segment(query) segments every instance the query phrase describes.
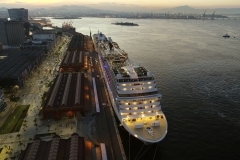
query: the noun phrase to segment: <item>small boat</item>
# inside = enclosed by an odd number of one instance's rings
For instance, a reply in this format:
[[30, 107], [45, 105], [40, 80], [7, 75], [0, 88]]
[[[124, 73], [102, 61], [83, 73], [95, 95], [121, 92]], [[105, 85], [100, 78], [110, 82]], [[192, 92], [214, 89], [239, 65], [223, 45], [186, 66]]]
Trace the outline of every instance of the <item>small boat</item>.
[[230, 38], [230, 35], [226, 34], [222, 36], [225, 38]]
[[114, 22], [116, 23], [111, 23], [117, 25], [130, 26], [139, 26], [139, 25], [134, 23], [128, 22]]

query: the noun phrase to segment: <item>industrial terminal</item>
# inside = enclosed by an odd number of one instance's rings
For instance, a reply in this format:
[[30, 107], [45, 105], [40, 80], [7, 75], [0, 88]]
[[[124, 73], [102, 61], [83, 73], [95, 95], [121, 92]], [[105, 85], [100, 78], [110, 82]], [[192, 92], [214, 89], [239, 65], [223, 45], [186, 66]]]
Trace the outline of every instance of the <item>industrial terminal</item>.
[[[95, 82], [94, 77], [101, 75], [100, 67], [97, 62], [97, 54], [95, 51], [91, 36], [78, 33], [73, 26], [73, 21], [68, 21], [63, 23], [61, 28], [53, 27], [51, 22], [47, 19], [38, 19], [28, 18], [28, 10], [23, 8], [17, 9], [18, 8], [9, 10], [10, 20], [6, 19], [0, 20], [0, 33], [1, 46], [0, 55], [0, 98], [0, 158], [21, 159], [19, 160], [30, 159], [98, 159], [125, 159], [125, 154], [117, 128], [115, 120], [106, 122], [106, 118], [113, 116], [110, 104], [105, 109], [108, 100], [107, 91], [100, 81]], [[13, 13], [24, 13], [19, 18]], [[20, 31], [12, 34], [12, 31], [16, 28]], [[7, 26], [11, 24], [13, 26], [12, 30]], [[100, 128], [109, 128], [104, 131]], [[106, 110], [106, 115], [102, 110]]]

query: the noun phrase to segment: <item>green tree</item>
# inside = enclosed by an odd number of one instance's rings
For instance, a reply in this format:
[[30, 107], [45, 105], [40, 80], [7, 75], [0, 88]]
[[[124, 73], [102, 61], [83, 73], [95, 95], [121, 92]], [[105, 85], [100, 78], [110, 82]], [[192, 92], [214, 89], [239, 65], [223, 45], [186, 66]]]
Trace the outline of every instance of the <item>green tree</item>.
[[19, 141], [21, 136], [18, 132], [17, 136], [19, 139]]
[[20, 140], [18, 146], [20, 146], [21, 148], [22, 151], [22, 147], [23, 144]]

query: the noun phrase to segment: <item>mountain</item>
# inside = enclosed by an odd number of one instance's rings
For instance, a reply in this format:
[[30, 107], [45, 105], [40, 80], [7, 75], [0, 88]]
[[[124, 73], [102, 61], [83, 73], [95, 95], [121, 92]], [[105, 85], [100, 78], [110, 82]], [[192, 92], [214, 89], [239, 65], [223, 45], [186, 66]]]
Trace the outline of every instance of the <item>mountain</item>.
[[171, 9], [172, 10], [180, 10], [191, 11], [196, 9], [190, 7], [187, 5], [183, 6], [179, 6]]
[[32, 12], [41, 12], [56, 13], [56, 14], [59, 13], [65, 13], [70, 14], [70, 13], [74, 14], [75, 13], [90, 14], [107, 13], [116, 13], [115, 11], [109, 10], [102, 10], [88, 7], [84, 6], [76, 5], [62, 5], [64, 6], [54, 7], [45, 8], [37, 9], [33, 9], [29, 11]]
[[207, 15], [208, 14], [212, 14], [215, 10], [215, 14], [240, 14], [240, 8], [223, 8], [207, 9], [209, 8], [203, 9], [197, 9], [190, 7], [186, 5], [185, 6], [181, 6], [169, 9], [170, 8], [166, 9], [160, 9], [155, 11], [158, 12], [163, 13], [167, 13], [169, 12], [171, 14], [180, 13], [197, 14], [203, 14], [205, 11]]
[[[36, 8], [29, 8], [29, 14], [32, 15], [43, 15], [43, 16], [55, 14], [61, 14], [72, 15], [76, 14], [85, 15], [93, 15], [105, 13], [108, 14], [114, 14], [145, 13], [160, 13], [165, 14], [169, 12], [169, 14], [185, 13], [190, 14], [203, 14], [206, 10], [206, 14], [212, 14], [215, 10], [215, 14], [240, 14], [240, 8], [223, 8], [207, 9], [209, 8], [203, 9], [196, 9], [189, 6], [188, 5], [180, 6], [173, 8], [161, 8], [157, 9], [149, 8], [143, 6], [135, 5], [123, 4], [119, 4], [111, 2], [106, 2], [104, 3], [94, 4], [82, 6], [83, 5], [66, 5], [55, 7], [55, 6]], [[1, 13], [2, 11], [7, 12], [7, 9], [5, 4], [5, 7], [0, 8]], [[24, 7], [27, 8], [27, 6]]]

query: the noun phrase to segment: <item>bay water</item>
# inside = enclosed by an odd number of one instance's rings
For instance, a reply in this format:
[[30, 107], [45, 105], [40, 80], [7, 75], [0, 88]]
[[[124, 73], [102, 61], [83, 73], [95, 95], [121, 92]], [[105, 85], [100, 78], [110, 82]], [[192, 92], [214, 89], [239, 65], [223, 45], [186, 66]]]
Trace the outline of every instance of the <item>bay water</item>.
[[[153, 73], [158, 87], [159, 91], [163, 96], [161, 101], [162, 109], [165, 114], [168, 121], [168, 133], [165, 139], [157, 144], [147, 146], [143, 146], [141, 142], [132, 137], [129, 144], [129, 138], [127, 132], [120, 128], [118, 129], [121, 133], [127, 158], [129, 154], [129, 146], [131, 159], [202, 159], [240, 159], [240, 19], [232, 20], [203, 20], [143, 19], [105, 18], [84, 18], [80, 19], [75, 19], [73, 25], [76, 29], [76, 31], [86, 35], [90, 35], [90, 29], [93, 35], [99, 31], [103, 33], [119, 44], [120, 48], [124, 50], [128, 53], [131, 60], [145, 67]], [[140, 26], [122, 26], [110, 24], [118, 21], [136, 23]], [[56, 19], [50, 19], [55, 26], [61, 27], [64, 20]], [[231, 38], [222, 38], [227, 32]]]

